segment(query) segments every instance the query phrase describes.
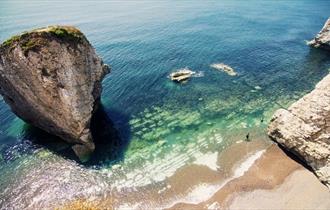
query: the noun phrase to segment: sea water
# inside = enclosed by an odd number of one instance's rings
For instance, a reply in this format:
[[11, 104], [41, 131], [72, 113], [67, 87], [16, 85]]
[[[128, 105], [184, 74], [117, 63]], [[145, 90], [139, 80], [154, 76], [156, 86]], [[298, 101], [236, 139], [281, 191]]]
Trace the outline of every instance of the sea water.
[[[122, 208], [139, 207], [143, 203], [148, 203], [155, 193], [160, 195], [172, 187], [168, 183], [175, 173], [194, 164], [203, 165], [215, 173], [220, 172], [222, 167], [218, 162], [218, 156], [232, 144], [246, 140], [252, 141], [262, 139], [269, 142], [265, 135], [267, 124], [276, 109], [285, 108], [311, 90], [318, 81], [330, 71], [330, 53], [319, 49], [312, 49], [306, 44], [322, 27], [329, 15], [330, 2], [325, 0], [277, 1], [99, 1], [24, 1], [0, 0], [0, 40], [4, 41], [11, 36], [26, 30], [56, 24], [77, 26], [86, 35], [104, 61], [111, 66], [111, 73], [103, 80], [102, 109], [93, 121], [102, 121], [93, 126], [94, 134], [98, 140], [96, 151], [89, 162], [83, 164], [78, 161], [69, 146], [50, 135], [28, 125], [15, 116], [1, 98], [0, 105], [0, 208], [35, 208], [43, 206], [56, 206], [74, 199], [84, 199], [93, 200], [117, 198], [113, 203]], [[174, 83], [167, 78], [170, 72], [186, 67], [199, 74], [183, 84]], [[236, 77], [209, 67], [216, 63], [226, 63], [238, 73]], [[163, 207], [176, 200], [187, 201], [188, 195], [181, 194], [162, 202]], [[248, 161], [260, 153], [260, 151], [246, 159]]]

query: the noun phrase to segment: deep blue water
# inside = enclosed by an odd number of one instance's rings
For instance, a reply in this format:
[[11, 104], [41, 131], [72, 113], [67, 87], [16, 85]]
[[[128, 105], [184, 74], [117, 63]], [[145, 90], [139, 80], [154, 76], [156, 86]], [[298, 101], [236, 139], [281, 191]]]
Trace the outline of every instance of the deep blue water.
[[[112, 141], [106, 150], [101, 149], [87, 166], [95, 168], [110, 177], [109, 185], [129, 183], [129, 178], [124, 180], [111, 166], [115, 163], [121, 166], [126, 173], [135, 175], [141, 173], [136, 167], [152, 167], [142, 173], [150, 174], [150, 179], [157, 175], [157, 167], [151, 166], [165, 164], [156, 158], [169, 161], [179, 154], [185, 154], [177, 168], [190, 163], [190, 159], [196, 158], [193, 153], [200, 153], [222, 151], [235, 140], [225, 137], [229, 132], [245, 133], [257, 130], [262, 135], [269, 119], [276, 109], [287, 106], [312, 89], [321, 78], [330, 72], [330, 53], [319, 49], [311, 49], [305, 43], [319, 31], [330, 14], [330, 1], [323, 0], [279, 1], [106, 1], [97, 2], [89, 1], [10, 1], [0, 0], [0, 40], [3, 41], [13, 35], [29, 29], [55, 24], [66, 24], [76, 26], [84, 32], [99, 54], [112, 67], [112, 71], [103, 82], [102, 102], [105, 112], [113, 124], [110, 137], [99, 137], [117, 139]], [[54, 138], [37, 130], [30, 128], [12, 114], [4, 102], [0, 100], [0, 173], [4, 173], [0, 181], [0, 205], [10, 205], [13, 188], [9, 184], [27, 176], [26, 168], [42, 173], [46, 169], [42, 167], [60, 158], [74, 165], [75, 161], [70, 159], [70, 155], [54, 153], [53, 146], [40, 145], [30, 141], [36, 138], [40, 140]], [[167, 77], [171, 71], [185, 67], [203, 73], [204, 77], [196, 77], [184, 84], [173, 84]], [[233, 77], [210, 68], [211, 63], [227, 63], [236, 70], [239, 76]], [[23, 190], [24, 186], [35, 183], [31, 182], [13, 185], [17, 189]], [[40, 160], [39, 153], [46, 152], [51, 157]], [[134, 180], [142, 185], [146, 183], [143, 179]], [[201, 139], [205, 141], [206, 147], [201, 149]], [[173, 153], [173, 147], [180, 148]], [[51, 186], [57, 186], [55, 181]], [[74, 189], [70, 195], [74, 195]]]

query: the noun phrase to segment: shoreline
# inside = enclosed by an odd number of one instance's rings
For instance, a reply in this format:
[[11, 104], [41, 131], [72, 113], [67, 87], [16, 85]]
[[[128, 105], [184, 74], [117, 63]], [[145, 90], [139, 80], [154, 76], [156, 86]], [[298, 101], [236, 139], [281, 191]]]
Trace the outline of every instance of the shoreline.
[[[250, 142], [243, 142], [235, 143], [222, 153], [219, 154], [217, 164], [221, 167], [216, 171], [205, 165], [198, 165], [194, 164], [183, 167], [176, 171], [174, 175], [168, 178], [163, 188], [143, 187], [134, 192], [127, 191], [119, 194], [114, 194], [110, 197], [102, 198], [93, 201], [83, 200], [75, 200], [56, 209], [78, 209], [85, 206], [92, 207], [96, 209], [112, 208], [117, 209], [144, 209], [148, 208], [157, 209], [245, 209], [249, 207], [260, 208], [260, 205], [265, 206], [269, 209], [273, 209], [300, 208], [306, 206], [315, 209], [325, 207], [330, 208], [330, 203], [325, 201], [330, 195], [330, 193], [327, 188], [319, 182], [315, 175], [300, 164], [288, 156], [277, 144], [266, 142], [262, 140], [257, 140]], [[284, 198], [293, 198], [291, 199], [273, 199], [285, 195]], [[308, 183], [307, 191], [304, 183]], [[276, 204], [281, 201], [281, 205]]]
[[[234, 179], [227, 183], [221, 188], [209, 199], [197, 204], [185, 203], [177, 203], [168, 209], [244, 209], [251, 208], [280, 209], [301, 208], [306, 206], [315, 209], [319, 209], [330, 208], [330, 201], [326, 202], [330, 195], [330, 193], [326, 187], [318, 181], [315, 175], [297, 162], [286, 155], [284, 151], [275, 144], [272, 144], [267, 150], [249, 169], [243, 176]], [[295, 198], [293, 199], [271, 199], [276, 197]], [[308, 182], [308, 187], [306, 190], [306, 182]], [[281, 201], [281, 205], [277, 204]]]
[[[298, 169], [288, 176], [283, 183], [270, 190], [255, 190], [251, 192], [240, 193], [232, 198], [228, 209], [257, 209], [261, 206], [265, 209], [329, 209], [330, 207], [329, 193], [325, 187], [319, 187], [319, 182], [312, 176], [315, 176], [308, 171], [303, 169]], [[309, 182], [306, 186], [306, 181], [307, 179]], [[303, 191], [306, 187], [308, 186], [307, 190]]]

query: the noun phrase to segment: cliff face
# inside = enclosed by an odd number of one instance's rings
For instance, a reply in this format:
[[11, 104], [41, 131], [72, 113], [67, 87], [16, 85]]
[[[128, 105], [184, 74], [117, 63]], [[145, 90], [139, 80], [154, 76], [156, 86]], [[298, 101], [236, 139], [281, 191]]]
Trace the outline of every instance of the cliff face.
[[330, 50], [330, 17], [326, 22], [324, 26], [320, 32], [319, 32], [315, 38], [308, 43], [309, 45], [317, 48], [320, 47], [325, 49]]
[[73, 149], [79, 157], [83, 157], [91, 153], [94, 149], [94, 145], [90, 130], [90, 122], [93, 111], [97, 107], [102, 89], [101, 84], [103, 78], [109, 71], [108, 66], [103, 64], [103, 62], [97, 55], [94, 49], [83, 34], [76, 28], [68, 26], [52, 26], [35, 30], [13, 37], [2, 44], [0, 48], [0, 91], [5, 101], [11, 108], [15, 114], [25, 121], [50, 133], [60, 137], [70, 143], [74, 144]]
[[319, 82], [314, 90], [293, 104], [288, 110], [282, 109], [278, 110], [274, 115], [268, 128], [268, 133], [271, 138], [276, 141], [295, 154], [312, 167], [319, 179], [329, 187], [330, 187], [330, 74], [320, 82]]

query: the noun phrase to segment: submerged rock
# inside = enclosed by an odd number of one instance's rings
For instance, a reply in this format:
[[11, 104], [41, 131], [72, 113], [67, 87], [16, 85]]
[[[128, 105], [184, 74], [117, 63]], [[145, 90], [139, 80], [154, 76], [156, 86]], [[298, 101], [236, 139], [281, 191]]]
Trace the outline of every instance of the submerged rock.
[[88, 156], [94, 149], [94, 144], [90, 129], [90, 123], [93, 111], [97, 109], [102, 89], [101, 83], [103, 78], [109, 71], [108, 65], [103, 64], [102, 59], [98, 57], [94, 49], [83, 34], [76, 28], [69, 26], [52, 26], [44, 28], [38, 29], [15, 36], [3, 43], [0, 47], [0, 92], [6, 102], [11, 108], [14, 113], [26, 122], [31, 124], [59, 137], [68, 142], [74, 144], [73, 148], [75, 152], [81, 159]]
[[224, 72], [231, 76], [237, 76], [237, 74], [234, 69], [227, 65], [223, 63], [219, 63], [217, 64], [213, 64], [209, 66], [213, 68]]
[[185, 68], [183, 69], [181, 69], [175, 72], [172, 72], [169, 76], [172, 81], [180, 82], [188, 80], [194, 73], [195, 75], [195, 72], [190, 70], [191, 69]]
[[311, 46], [318, 48], [320, 47], [325, 49], [330, 50], [330, 17], [326, 22], [324, 26], [320, 32], [317, 35], [314, 39], [307, 43]]
[[291, 152], [295, 154], [310, 166], [321, 181], [330, 187], [330, 74], [320, 82], [319, 82], [314, 90], [290, 106], [289, 110], [282, 109], [278, 110], [274, 115], [268, 128], [268, 134], [271, 138], [279, 143]]

